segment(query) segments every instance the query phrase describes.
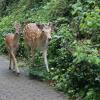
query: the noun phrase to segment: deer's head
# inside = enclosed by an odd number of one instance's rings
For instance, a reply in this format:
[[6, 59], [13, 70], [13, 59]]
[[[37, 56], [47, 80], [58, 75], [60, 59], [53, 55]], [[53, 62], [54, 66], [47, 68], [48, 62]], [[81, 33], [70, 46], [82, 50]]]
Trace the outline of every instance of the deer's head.
[[15, 34], [18, 34], [18, 36], [21, 32], [21, 24], [18, 22], [16, 21], [14, 22]]
[[39, 24], [37, 25], [41, 30], [49, 41], [50, 40], [52, 39], [51, 35], [52, 29], [52, 24], [50, 23], [46, 24]]

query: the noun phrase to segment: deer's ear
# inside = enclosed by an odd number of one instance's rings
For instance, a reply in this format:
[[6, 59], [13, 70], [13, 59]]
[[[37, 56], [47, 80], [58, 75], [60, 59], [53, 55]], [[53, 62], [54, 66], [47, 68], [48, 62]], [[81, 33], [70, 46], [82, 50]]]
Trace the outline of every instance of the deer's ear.
[[54, 31], [55, 26], [53, 22], [49, 22], [48, 24], [49, 28], [50, 26], [53, 33]]
[[17, 21], [15, 21], [14, 24], [14, 28], [17, 29], [21, 27], [21, 24]]
[[44, 28], [44, 24], [37, 24], [38, 28], [42, 30]]

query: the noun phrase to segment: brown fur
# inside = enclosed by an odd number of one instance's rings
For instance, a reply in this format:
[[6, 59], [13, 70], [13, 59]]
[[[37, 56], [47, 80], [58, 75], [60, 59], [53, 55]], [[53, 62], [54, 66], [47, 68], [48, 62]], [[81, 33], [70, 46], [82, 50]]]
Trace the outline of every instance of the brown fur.
[[[51, 27], [50, 26], [46, 27], [48, 28], [47, 32], [43, 32], [43, 30], [46, 25], [42, 24], [31, 23], [27, 24], [24, 28], [24, 33], [23, 31], [24, 35], [23, 33], [25, 41], [25, 42], [27, 46], [27, 47], [31, 48], [31, 53], [33, 56], [34, 59], [34, 50], [38, 48], [39, 49], [43, 51], [44, 52], [46, 53], [44, 53], [45, 57], [45, 61], [46, 59], [46, 54], [47, 56], [46, 52], [47, 52], [48, 41], [49, 37], [51, 36], [47, 37], [49, 36], [46, 36], [51, 34]], [[48, 65], [47, 66], [48, 68]]]
[[[19, 34], [20, 28], [19, 24], [15, 22], [15, 33], [10, 33], [5, 36], [4, 41], [5, 39], [5, 44], [8, 51], [9, 57], [10, 58], [9, 69], [16, 70], [17, 73], [19, 73], [19, 70], [17, 65], [16, 52], [18, 48], [19, 44], [18, 39], [19, 41]], [[13, 68], [11, 65], [13, 61]]]

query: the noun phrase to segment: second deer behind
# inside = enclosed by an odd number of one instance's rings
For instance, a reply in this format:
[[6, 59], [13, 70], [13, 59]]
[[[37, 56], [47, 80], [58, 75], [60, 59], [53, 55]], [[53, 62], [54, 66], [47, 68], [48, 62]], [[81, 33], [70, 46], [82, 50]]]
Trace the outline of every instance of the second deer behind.
[[[10, 61], [9, 65], [9, 69], [15, 71], [16, 71], [17, 74], [21, 73], [20, 72], [17, 64], [16, 53], [17, 50], [19, 45], [20, 29], [21, 25], [17, 22], [14, 23], [15, 32], [13, 33], [9, 33], [6, 35], [4, 41], [5, 39], [5, 44], [8, 52]], [[12, 66], [12, 64], [13, 64], [13, 65]]]

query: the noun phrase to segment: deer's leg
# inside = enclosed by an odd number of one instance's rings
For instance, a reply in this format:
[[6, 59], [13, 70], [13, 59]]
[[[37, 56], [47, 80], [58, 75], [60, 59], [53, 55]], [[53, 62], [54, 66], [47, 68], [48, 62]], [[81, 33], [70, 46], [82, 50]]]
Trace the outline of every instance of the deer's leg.
[[47, 58], [47, 50], [44, 50], [43, 53], [44, 62], [47, 70], [49, 73], [49, 70]]
[[11, 54], [9, 52], [9, 61], [10, 59], [9, 66], [9, 70], [13, 69], [11, 68], [12, 66], [12, 60], [11, 62], [12, 58], [11, 60]]
[[13, 60], [15, 69], [17, 73], [20, 73], [19, 69], [17, 65], [17, 61], [13, 51], [11, 51], [11, 55]]
[[12, 69], [14, 73], [16, 71], [15, 66], [15, 64], [13, 58], [12, 59], [13, 64]]
[[33, 48], [31, 48], [31, 53], [30, 51], [31, 56], [31, 60], [33, 67], [34, 65], [34, 59], [35, 53]]
[[29, 60], [30, 57], [30, 47], [27, 43], [25, 39], [25, 45], [26, 51], [26, 55]]
[[[15, 73], [16, 70], [15, 65], [16, 67], [17, 61], [16, 61], [16, 65], [14, 59], [13, 58], [12, 56], [13, 63], [13, 67], [12, 68]], [[14, 50], [13, 53], [14, 57], [16, 54], [16, 52]]]
[[26, 50], [26, 55], [29, 60], [30, 57], [30, 52], [28, 51], [30, 51], [28, 46], [25, 46]]

